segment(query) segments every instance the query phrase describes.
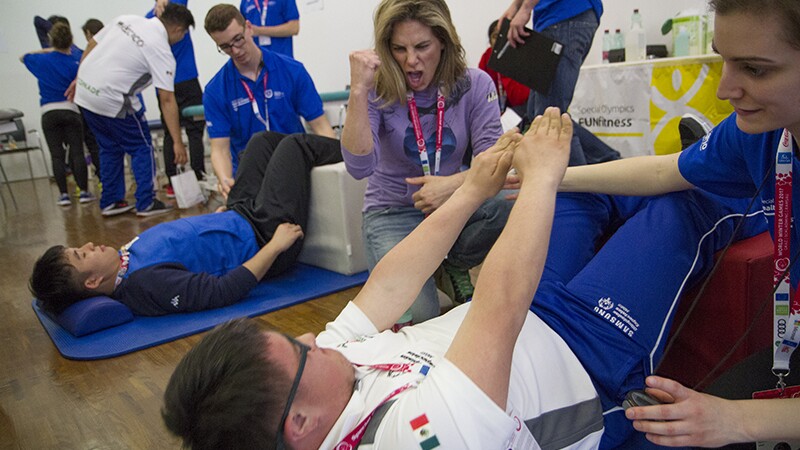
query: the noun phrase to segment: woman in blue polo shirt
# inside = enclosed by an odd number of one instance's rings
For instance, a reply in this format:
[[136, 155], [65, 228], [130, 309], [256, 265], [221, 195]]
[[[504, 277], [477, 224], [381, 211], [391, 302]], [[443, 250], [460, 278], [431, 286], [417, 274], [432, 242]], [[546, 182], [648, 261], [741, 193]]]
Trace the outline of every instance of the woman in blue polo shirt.
[[[800, 340], [800, 264], [788, 264], [800, 255], [800, 231], [796, 217], [800, 216], [800, 201], [790, 199], [800, 196], [800, 190], [791, 173], [800, 169], [797, 140], [800, 135], [800, 18], [800, 2], [776, 0], [745, 2], [737, 0], [710, 0], [710, 7], [715, 13], [714, 48], [722, 57], [724, 66], [716, 95], [731, 102], [735, 112], [699, 141], [682, 152], [669, 155], [631, 158], [598, 165], [568, 168], [560, 190], [599, 192], [626, 195], [649, 195], [698, 187], [723, 196], [753, 198], [763, 211], [774, 240], [776, 277], [781, 277], [789, 270], [788, 280], [779, 282], [774, 300], [776, 311], [784, 311], [786, 330], [776, 332], [773, 372], [788, 371], [790, 355]], [[625, 413], [637, 430], [648, 433], [647, 438], [660, 445], [717, 447], [732, 442], [800, 439], [800, 398], [730, 401], [702, 394], [660, 377], [649, 377], [647, 387], [669, 406], [633, 408]]]
[[54, 176], [60, 192], [57, 203], [64, 206], [71, 205], [66, 183], [65, 147], [69, 148], [69, 161], [76, 183], [80, 189], [79, 202], [86, 203], [95, 200], [95, 196], [88, 190], [88, 175], [86, 162], [84, 157], [82, 123], [78, 107], [66, 99], [64, 93], [76, 76], [81, 55], [71, 50], [73, 38], [69, 25], [56, 23], [48, 34], [52, 47], [28, 53], [21, 57], [21, 60], [38, 81], [42, 114], [42, 127], [50, 152]]

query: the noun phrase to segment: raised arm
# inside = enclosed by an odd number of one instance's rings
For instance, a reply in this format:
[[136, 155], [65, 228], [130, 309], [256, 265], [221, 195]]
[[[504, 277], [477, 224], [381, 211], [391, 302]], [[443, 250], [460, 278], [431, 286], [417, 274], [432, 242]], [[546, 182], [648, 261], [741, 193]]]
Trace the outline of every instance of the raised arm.
[[559, 189], [563, 192], [591, 192], [618, 195], [650, 196], [689, 189], [693, 187], [681, 174], [678, 167], [678, 160], [680, 153], [666, 155], [634, 157], [598, 164], [572, 167], [568, 168]]
[[368, 98], [370, 92], [374, 87], [376, 71], [381, 63], [377, 53], [373, 50], [354, 51], [349, 55], [351, 77], [350, 90], [347, 113], [342, 134], [342, 146], [354, 155], [363, 155], [371, 153], [373, 149], [373, 140], [372, 131], [369, 125]]
[[520, 192], [505, 228], [485, 259], [477, 283], [471, 306], [452, 343], [445, 356], [461, 370], [503, 410], [506, 406], [513, 350], [541, 276], [546, 257], [555, 206], [557, 188], [567, 166], [573, 125], [568, 115], [561, 115], [558, 108], [548, 108], [544, 115], [536, 118], [514, 153], [514, 165], [522, 180]]
[[767, 440], [791, 440], [800, 439], [800, 398], [760, 400], [728, 400], [701, 393], [685, 387], [676, 381], [656, 376], [647, 377], [648, 393], [666, 404], [631, 408], [626, 411], [627, 418], [633, 420], [634, 429], [647, 433], [647, 439], [659, 445], [669, 446], [718, 447], [732, 443], [753, 442]]
[[497, 193], [502, 186], [512, 158], [511, 151], [519, 136], [512, 131], [502, 136], [496, 145], [485, 152], [476, 161], [467, 180], [443, 205], [427, 218], [380, 260], [354, 302], [370, 319], [379, 331], [386, 329], [395, 323], [414, 301], [422, 286], [440, 264], [455, 241], [469, 218], [484, 201]]

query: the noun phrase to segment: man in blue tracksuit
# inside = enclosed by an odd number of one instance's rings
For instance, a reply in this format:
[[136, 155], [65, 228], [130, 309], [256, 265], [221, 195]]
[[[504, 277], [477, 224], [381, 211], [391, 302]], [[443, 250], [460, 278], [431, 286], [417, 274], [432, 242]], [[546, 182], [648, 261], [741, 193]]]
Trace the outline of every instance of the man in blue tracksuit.
[[80, 299], [100, 295], [107, 295], [123, 303], [137, 315], [152, 315], [203, 310], [228, 305], [243, 299], [260, 279], [280, 274], [293, 265], [302, 248], [303, 228], [307, 225], [310, 171], [315, 166], [336, 163], [342, 160], [338, 146], [318, 145], [321, 137], [302, 134], [286, 136], [276, 133], [267, 133], [258, 136], [245, 152], [235, 185], [227, 201], [228, 211], [191, 217], [163, 223], [149, 229], [118, 250], [91, 242], [77, 248], [52, 247], [35, 263], [30, 285], [42, 308], [56, 314]]

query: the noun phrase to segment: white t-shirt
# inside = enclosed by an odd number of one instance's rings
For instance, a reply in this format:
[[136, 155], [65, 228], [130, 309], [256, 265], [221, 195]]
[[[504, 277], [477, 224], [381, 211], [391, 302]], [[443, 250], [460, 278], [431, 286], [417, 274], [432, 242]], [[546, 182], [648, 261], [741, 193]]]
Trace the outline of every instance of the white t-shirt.
[[[529, 312], [514, 351], [507, 411], [503, 411], [460, 370], [443, 357], [471, 304], [461, 305], [442, 316], [395, 333], [388, 331], [378, 334], [374, 326], [357, 306], [351, 302], [317, 339], [317, 346], [339, 349], [353, 364], [415, 363], [408, 374], [361, 367], [356, 369], [356, 388], [348, 404], [322, 445], [323, 449], [333, 448], [394, 390], [410, 382], [412, 387], [399, 394], [381, 417], [375, 416], [372, 424], [358, 448], [433, 448], [436, 443], [443, 449], [558, 448], [580, 449], [597, 448], [603, 431], [602, 407], [587, 373], [564, 341], [534, 314]], [[529, 428], [535, 440], [525, 445], [512, 442], [518, 428]]]
[[106, 117], [123, 118], [129, 114], [138, 111], [142, 106], [136, 95], [152, 83], [159, 89], [174, 92], [174, 79], [176, 63], [170, 48], [166, 29], [158, 18], [147, 19], [139, 16], [127, 15], [115, 18], [93, 37], [98, 44], [88, 55], [81, 64], [78, 71], [75, 101], [78, 105], [95, 113]]

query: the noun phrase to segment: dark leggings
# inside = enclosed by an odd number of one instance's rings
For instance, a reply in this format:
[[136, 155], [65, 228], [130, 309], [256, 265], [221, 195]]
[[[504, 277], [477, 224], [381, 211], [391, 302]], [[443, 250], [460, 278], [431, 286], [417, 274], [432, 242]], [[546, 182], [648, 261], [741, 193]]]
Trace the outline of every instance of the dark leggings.
[[[259, 246], [264, 246], [272, 237], [277, 226], [285, 222], [297, 224], [305, 230], [308, 222], [308, 209], [310, 193], [310, 170], [317, 166], [341, 162], [342, 158], [339, 141], [326, 137], [304, 134], [285, 135], [273, 132], [261, 132], [252, 136], [246, 148], [240, 155], [240, 162], [235, 181], [227, 200], [227, 207], [238, 212], [250, 222], [254, 229]], [[298, 240], [294, 245], [279, 255], [268, 271], [267, 277], [275, 276], [293, 265], [302, 248], [302, 240]]]
[[83, 134], [81, 114], [68, 110], [52, 110], [43, 114], [41, 119], [43, 132], [50, 151], [54, 176], [61, 194], [67, 193], [66, 170], [65, 159], [66, 151], [65, 147], [69, 148], [69, 162], [76, 183], [82, 191], [87, 191], [88, 187], [87, 175], [87, 168], [83, 148]]

